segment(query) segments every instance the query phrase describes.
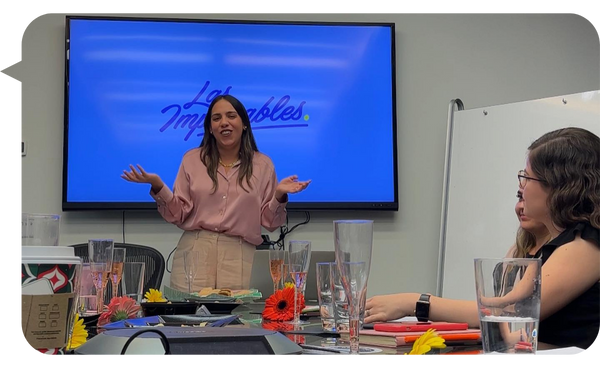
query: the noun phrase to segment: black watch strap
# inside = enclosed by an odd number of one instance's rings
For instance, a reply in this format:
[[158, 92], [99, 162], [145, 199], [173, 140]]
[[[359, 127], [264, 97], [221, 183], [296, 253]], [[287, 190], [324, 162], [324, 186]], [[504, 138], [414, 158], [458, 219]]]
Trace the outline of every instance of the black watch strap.
[[429, 321], [430, 299], [430, 295], [428, 294], [421, 294], [418, 301], [416, 302], [415, 311], [415, 315], [417, 319], [417, 321], [421, 322], [425, 322]]

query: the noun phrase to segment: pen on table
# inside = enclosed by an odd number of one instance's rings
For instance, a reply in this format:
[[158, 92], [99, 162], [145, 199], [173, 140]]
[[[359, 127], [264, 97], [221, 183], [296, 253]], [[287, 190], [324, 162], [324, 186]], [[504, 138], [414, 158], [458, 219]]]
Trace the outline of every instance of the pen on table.
[[340, 351], [338, 350], [318, 346], [302, 344], [297, 344], [304, 349], [315, 350], [330, 352], [335, 353], [340, 353]]
[[[468, 333], [446, 334], [440, 331], [439, 336], [442, 337], [446, 341], [454, 341], [458, 340], [462, 341], [463, 340], [480, 341], [481, 337], [481, 333], [478, 332], [474, 333]], [[417, 340], [420, 336], [414, 335], [416, 336], [407, 336], [403, 338], [404, 343], [412, 343]]]

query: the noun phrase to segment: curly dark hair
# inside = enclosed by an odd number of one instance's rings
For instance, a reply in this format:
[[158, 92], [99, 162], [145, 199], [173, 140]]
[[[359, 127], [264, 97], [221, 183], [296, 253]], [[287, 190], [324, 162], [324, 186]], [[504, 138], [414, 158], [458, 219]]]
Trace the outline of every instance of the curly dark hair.
[[531, 169], [539, 179], [543, 180], [542, 184], [549, 192], [547, 203], [553, 223], [562, 228], [566, 228], [584, 220], [596, 228], [600, 228], [600, 138], [587, 130], [573, 127], [569, 127], [553, 131], [545, 134], [530, 145], [528, 158]]
[[241, 188], [248, 192], [243, 183], [245, 179], [249, 187], [252, 188], [251, 181], [253, 170], [253, 162], [254, 152], [258, 152], [258, 150], [252, 131], [249, 117], [247, 111], [241, 102], [236, 98], [230, 95], [220, 95], [213, 100], [210, 104], [204, 120], [204, 134], [203, 139], [200, 145], [201, 149], [200, 157], [202, 161], [207, 168], [207, 172], [213, 183], [213, 193], [217, 191], [218, 185], [217, 173], [220, 157], [215, 137], [210, 133], [212, 111], [214, 106], [218, 101], [223, 100], [229, 101], [240, 117], [244, 128], [241, 139], [240, 154], [240, 166], [238, 178], [238, 182]]

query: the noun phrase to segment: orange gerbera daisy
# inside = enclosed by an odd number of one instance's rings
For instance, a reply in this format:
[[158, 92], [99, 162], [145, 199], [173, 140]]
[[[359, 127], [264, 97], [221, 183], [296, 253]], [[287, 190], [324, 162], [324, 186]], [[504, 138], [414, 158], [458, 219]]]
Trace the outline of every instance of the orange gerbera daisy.
[[[272, 321], [289, 321], [293, 319], [294, 315], [294, 288], [284, 288], [283, 290], [279, 290], [269, 297], [265, 302], [265, 308], [262, 314], [263, 318]], [[304, 296], [302, 294], [298, 294], [297, 303], [297, 310], [301, 311], [305, 306]]]
[[105, 306], [104, 312], [100, 316], [97, 323], [98, 328], [105, 325], [109, 323], [127, 319], [136, 318], [137, 314], [140, 309], [140, 305], [137, 304], [133, 299], [129, 297], [124, 296], [122, 297], [116, 297], [112, 298], [108, 306]]

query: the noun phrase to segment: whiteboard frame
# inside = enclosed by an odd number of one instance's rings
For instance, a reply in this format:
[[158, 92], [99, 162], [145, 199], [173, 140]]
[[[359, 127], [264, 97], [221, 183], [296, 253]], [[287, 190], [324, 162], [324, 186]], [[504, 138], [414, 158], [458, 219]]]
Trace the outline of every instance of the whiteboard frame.
[[[560, 111], [560, 122], [554, 121], [548, 123], [548, 129], [535, 129], [539, 130], [550, 131], [563, 126], [582, 126], [578, 123], [570, 124], [570, 119], [563, 119], [570, 114], [579, 114], [577, 118], [584, 117], [583, 127], [592, 131], [600, 136], [600, 91], [589, 91], [574, 94], [486, 107], [465, 110], [461, 100], [457, 99], [450, 101], [448, 115], [445, 165], [444, 169], [438, 262], [436, 295], [456, 298], [456, 295], [446, 295], [450, 292], [457, 294], [454, 290], [445, 290], [445, 284], [449, 281], [444, 279], [444, 274], [450, 270], [447, 264], [449, 252], [458, 250], [449, 249], [448, 245], [449, 219], [453, 211], [449, 207], [452, 195], [452, 179], [453, 169], [457, 171], [456, 162], [454, 169], [452, 160], [454, 151], [459, 149], [456, 136], [462, 118], [470, 124], [479, 120], [466, 120], [475, 117], [488, 118], [488, 111], [492, 117], [500, 112], [509, 113], [532, 109], [532, 115], [541, 112], [540, 120], [547, 119], [549, 114]], [[506, 244], [505, 252], [511, 244]], [[486, 221], [480, 218], [474, 221]], [[596, 127], [596, 116], [599, 120]], [[568, 108], [562, 111], [562, 106]], [[454, 113], [457, 106], [459, 111]], [[525, 150], [521, 153], [525, 157]], [[515, 184], [517, 179], [515, 170]], [[505, 215], [510, 217], [510, 212]]]

